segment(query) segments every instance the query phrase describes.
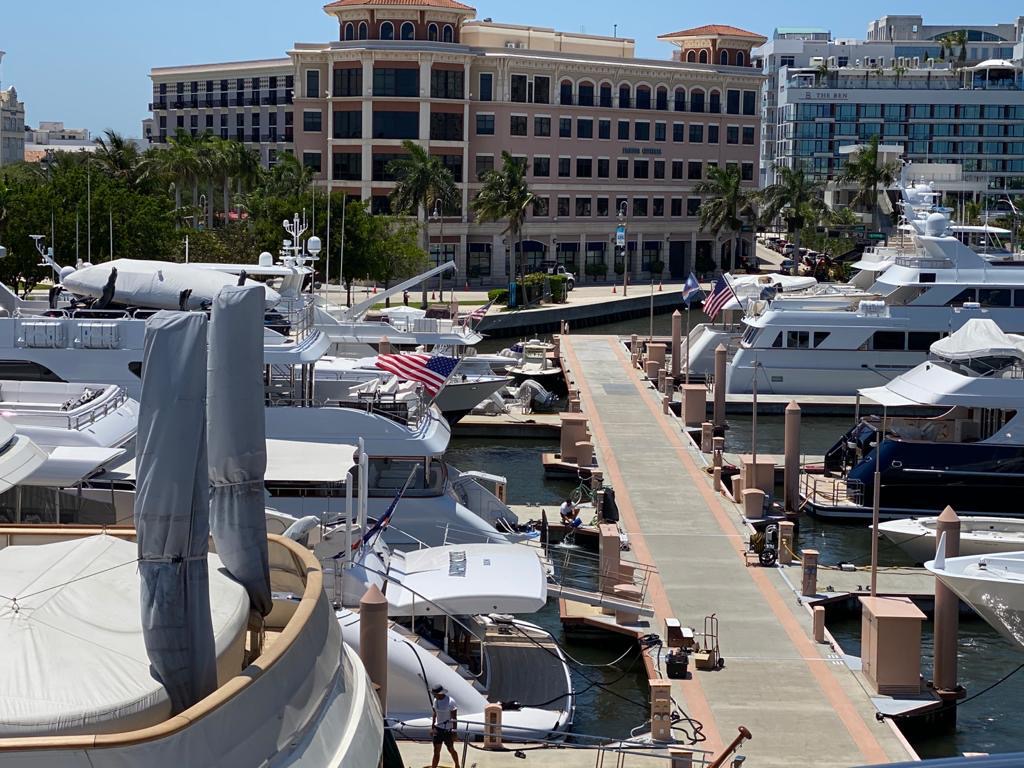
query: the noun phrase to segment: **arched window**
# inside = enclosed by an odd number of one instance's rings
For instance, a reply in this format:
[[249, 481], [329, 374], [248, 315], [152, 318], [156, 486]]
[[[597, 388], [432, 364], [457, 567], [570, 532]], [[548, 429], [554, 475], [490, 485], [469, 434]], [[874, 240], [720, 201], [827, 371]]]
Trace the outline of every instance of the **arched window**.
[[360, 23], [358, 29], [358, 40], [368, 40], [368, 26], [365, 21]]
[[379, 30], [379, 40], [394, 40], [394, 25], [389, 20], [381, 23]]
[[706, 49], [702, 49], [699, 54], [699, 63], [706, 64], [708, 63], [708, 52]]
[[454, 43], [454, 28], [450, 25], [445, 25], [443, 29], [443, 33], [442, 38], [445, 43]]
[[696, 56], [695, 51], [691, 49], [687, 52], [686, 61], [692, 63], [696, 63]]
[[573, 83], [569, 80], [563, 80], [560, 84], [560, 104], [565, 105], [571, 105], [574, 103], [573, 92]]
[[686, 92], [684, 88], [680, 87], [675, 89], [674, 96], [674, 107], [675, 111], [680, 112], [685, 111], [686, 107]]
[[745, 57], [743, 51], [737, 51], [735, 55], [735, 66], [745, 66]]
[[708, 97], [708, 111], [717, 114], [721, 113], [721, 93], [717, 90], [710, 90]]
[[413, 23], [407, 21], [402, 24], [401, 29], [401, 40], [406, 41], [410, 41], [415, 39], [415, 28]]
[[724, 50], [720, 52], [719, 60], [721, 65], [728, 65], [729, 61], [729, 56], [728, 51]]
[[690, 95], [690, 111], [703, 113], [705, 110], [705, 92], [701, 89], [692, 89]]
[[659, 86], [656, 92], [656, 109], [661, 110], [668, 110], [668, 89], [665, 87]]
[[639, 109], [651, 109], [651, 89], [647, 86], [638, 86], [636, 92], [636, 107]]
[[588, 81], [581, 81], [578, 86], [578, 105], [583, 106], [590, 107], [594, 106], [594, 84]]
[[604, 108], [611, 108], [613, 105], [612, 87], [610, 83], [602, 83], [600, 87], [600, 106]]
[[433, 23], [428, 25], [428, 41], [439, 41], [439, 33], [437, 24]]
[[628, 84], [624, 84], [619, 87], [619, 108], [626, 109], [631, 108], [632, 104], [631, 93], [631, 89]]
[[347, 42], [355, 39], [355, 25], [350, 22], [345, 25], [344, 32], [344, 38]]

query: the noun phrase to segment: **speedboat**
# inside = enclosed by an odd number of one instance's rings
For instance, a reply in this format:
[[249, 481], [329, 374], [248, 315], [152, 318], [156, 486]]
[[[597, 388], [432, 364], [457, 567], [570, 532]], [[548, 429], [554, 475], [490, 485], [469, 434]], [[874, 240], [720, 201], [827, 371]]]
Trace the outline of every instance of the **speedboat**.
[[275, 511], [267, 529], [288, 526], [284, 533], [308, 545], [325, 567], [327, 596], [336, 604], [346, 643], [359, 649], [359, 598], [373, 585], [385, 593], [392, 622], [388, 637], [388, 692], [386, 716], [391, 728], [408, 739], [428, 736], [431, 722], [430, 697], [423, 694], [436, 684], [444, 685], [459, 704], [460, 735], [483, 736], [486, 705], [503, 702], [502, 735], [510, 741], [559, 740], [573, 723], [574, 699], [571, 674], [564, 653], [549, 632], [519, 617], [543, 609], [548, 599], [546, 567], [538, 549], [522, 545], [462, 544], [398, 552], [385, 545], [370, 522], [361, 515], [354, 525], [325, 526], [312, 519], [308, 525]]
[[925, 563], [925, 567], [962, 600], [973, 608], [982, 618], [1005, 637], [1018, 646], [1024, 646], [1024, 551], [991, 555], [980, 555], [951, 558], [937, 557], [932, 561]]
[[561, 367], [548, 356], [553, 348], [550, 344], [532, 342], [528, 342], [523, 345], [523, 356], [521, 362], [508, 368], [508, 374], [512, 376], [517, 384], [521, 384], [527, 380], [533, 380], [549, 391], [558, 392], [563, 392], [567, 389]]
[[[1024, 551], [1024, 520], [1001, 517], [976, 516], [963, 518], [960, 525], [960, 554], [966, 556], [998, 554], [1008, 552]], [[879, 532], [888, 540], [899, 547], [916, 563], [924, 563], [934, 557], [937, 543], [937, 517], [897, 519], [880, 523]]]
[[961, 515], [995, 515], [1017, 517], [1023, 515], [1016, 501], [1024, 482], [1024, 337], [1004, 333], [992, 320], [974, 319], [948, 337], [931, 344], [932, 359], [880, 386], [860, 390], [860, 397], [884, 407], [885, 416], [863, 419], [825, 454], [825, 471], [845, 475], [843, 504], [812, 493], [806, 497], [809, 512], [830, 517], [869, 518], [877, 464], [880, 471], [880, 515], [887, 519], [937, 513], [949, 504]]

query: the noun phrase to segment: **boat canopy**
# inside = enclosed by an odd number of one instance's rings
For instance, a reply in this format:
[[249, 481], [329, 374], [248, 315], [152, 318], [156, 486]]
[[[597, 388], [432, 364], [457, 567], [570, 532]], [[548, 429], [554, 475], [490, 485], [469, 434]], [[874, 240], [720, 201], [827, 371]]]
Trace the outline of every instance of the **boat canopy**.
[[265, 482], [297, 482], [315, 484], [344, 482], [348, 473], [356, 466], [355, 455], [358, 449], [353, 445], [328, 443], [313, 444], [299, 441], [268, 439], [266, 443], [267, 451], [267, 466], [265, 476]]
[[[114, 733], [144, 728], [167, 720], [171, 701], [163, 685], [155, 678], [143, 639], [136, 544], [106, 534], [48, 544], [6, 547], [0, 551], [0, 582], [3, 586], [0, 614], [0, 643], [5, 651], [0, 658], [0, 737], [19, 737]], [[238, 673], [243, 661], [243, 644], [249, 616], [249, 600], [243, 587], [222, 571], [219, 557], [209, 554], [209, 587], [211, 616], [220, 685]]]
[[1005, 333], [993, 320], [985, 318], [972, 318], [954, 333], [933, 343], [929, 349], [933, 356], [953, 362], [959, 362], [982, 358], [1013, 358], [1024, 360], [1024, 336]]

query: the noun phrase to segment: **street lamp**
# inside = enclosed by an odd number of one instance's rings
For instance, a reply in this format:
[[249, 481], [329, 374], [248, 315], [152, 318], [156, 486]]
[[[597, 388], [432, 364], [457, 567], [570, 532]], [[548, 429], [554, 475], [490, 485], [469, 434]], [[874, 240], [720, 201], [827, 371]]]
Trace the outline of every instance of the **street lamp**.
[[628, 255], [628, 243], [626, 239], [626, 232], [627, 200], [622, 200], [619, 205], [618, 216], [619, 224], [623, 232], [622, 254], [623, 272], [623, 298], [627, 297], [628, 287], [629, 270]]
[[[438, 245], [438, 262], [436, 266], [440, 266], [441, 260], [445, 256], [444, 251], [443, 214], [441, 200], [436, 200], [433, 212], [431, 218], [439, 223], [440, 242]], [[439, 275], [439, 300], [443, 302], [443, 271]]]

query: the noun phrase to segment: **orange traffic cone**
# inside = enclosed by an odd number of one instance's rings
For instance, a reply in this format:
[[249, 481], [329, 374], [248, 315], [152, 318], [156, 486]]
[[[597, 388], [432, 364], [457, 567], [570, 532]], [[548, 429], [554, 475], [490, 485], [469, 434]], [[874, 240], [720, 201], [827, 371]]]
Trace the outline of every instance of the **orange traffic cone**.
[[659, 281], [659, 286], [658, 291], [661, 292], [663, 291], [663, 281]]
[[469, 287], [468, 279], [465, 284], [464, 289], [465, 291], [469, 291], [470, 289], [470, 285]]
[[377, 293], [377, 287], [374, 283], [373, 290], [373, 295], [376, 295]]
[[612, 291], [613, 295], [617, 293], [615, 284], [613, 284], [613, 286]]
[[432, 291], [431, 296], [431, 301], [436, 300], [436, 293]]

